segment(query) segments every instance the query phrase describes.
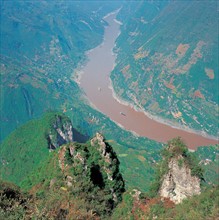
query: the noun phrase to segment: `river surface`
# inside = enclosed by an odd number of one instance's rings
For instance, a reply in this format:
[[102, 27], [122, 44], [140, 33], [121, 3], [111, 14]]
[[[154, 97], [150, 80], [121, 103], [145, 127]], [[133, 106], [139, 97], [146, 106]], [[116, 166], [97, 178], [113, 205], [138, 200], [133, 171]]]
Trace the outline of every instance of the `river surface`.
[[[87, 53], [88, 61], [81, 70], [82, 73], [80, 81], [80, 85], [91, 103], [100, 111], [125, 129], [128, 130], [133, 131], [140, 136], [143, 136], [160, 142], [164, 142], [178, 136], [182, 137], [182, 138], [190, 149], [195, 149], [199, 146], [203, 146], [217, 143], [217, 141], [194, 133], [179, 129], [152, 119], [148, 117], [142, 112], [137, 111], [129, 105], [122, 104], [115, 99], [111, 88], [109, 75], [114, 66], [116, 57], [112, 52], [116, 39], [120, 32], [120, 24], [115, 20], [116, 14], [109, 14], [105, 19], [109, 24], [105, 29], [104, 38], [104, 42], [100, 45]], [[121, 114], [122, 111], [125, 115]]]

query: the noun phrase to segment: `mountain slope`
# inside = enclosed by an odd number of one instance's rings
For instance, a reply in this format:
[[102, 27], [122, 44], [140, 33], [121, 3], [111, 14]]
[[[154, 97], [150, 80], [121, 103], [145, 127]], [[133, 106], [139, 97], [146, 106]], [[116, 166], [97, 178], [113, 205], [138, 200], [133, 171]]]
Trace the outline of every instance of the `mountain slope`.
[[206, 185], [204, 177], [205, 177], [204, 170], [201, 163], [197, 160], [196, 154], [189, 152], [185, 145], [179, 137], [174, 139], [170, 140], [161, 153], [163, 158], [159, 162], [157, 165], [157, 171], [151, 186], [150, 192], [145, 192], [135, 189], [126, 191], [123, 195], [123, 200], [115, 210], [111, 218], [116, 220], [145, 219], [185, 219], [189, 220], [198, 219], [218, 219], [218, 194], [219, 192], [218, 181], [215, 182], [216, 185]]
[[161, 170], [164, 170], [165, 172], [161, 178], [161, 182], [159, 190], [159, 195], [162, 197], [167, 198], [171, 201], [177, 204], [180, 203], [185, 199], [194, 195], [198, 195], [201, 193], [201, 189], [200, 184], [204, 179], [203, 175], [204, 171], [198, 163], [198, 162], [194, 156], [195, 155], [188, 152], [187, 148], [181, 140], [176, 138], [168, 142], [168, 148], [164, 149], [162, 154], [164, 162], [161, 166]]
[[95, 2], [77, 1], [58, 2], [48, 1], [41, 2], [37, 1], [28, 2], [16, 0], [12, 2], [8, 1], [1, 1], [1, 27], [0, 25], [1, 39], [0, 51], [1, 57], [1, 96], [0, 109], [1, 131], [0, 142], [14, 129], [30, 119], [38, 117], [44, 112], [51, 109], [61, 111], [66, 111], [66, 105], [68, 104], [76, 106], [80, 95], [78, 86], [72, 79], [72, 75], [75, 75], [75, 69], [85, 61], [85, 51], [91, 49], [101, 43], [103, 39], [104, 27], [107, 23], [102, 20], [103, 16], [119, 7], [119, 3]]
[[[21, 210], [21, 216], [25, 218], [38, 218], [55, 219], [62, 214], [64, 219], [72, 219], [73, 215], [83, 219], [93, 219], [106, 218], [110, 216], [113, 210], [121, 200], [124, 190], [124, 181], [119, 170], [119, 161], [111, 146], [106, 142], [101, 134], [97, 133], [95, 137], [85, 144], [81, 144], [74, 142], [64, 145], [54, 151], [46, 158], [42, 158], [41, 163], [37, 169], [33, 169], [31, 173], [23, 181], [21, 185], [23, 189], [28, 190], [32, 199], [26, 209], [22, 206], [21, 202], [17, 204]], [[2, 188], [8, 187], [8, 192], [11, 185], [9, 184], [0, 182], [0, 194]], [[12, 195], [17, 194], [22, 198], [21, 194], [18, 190]], [[13, 204], [13, 212], [18, 215]], [[6, 212], [7, 208], [1, 207], [0, 203], [0, 209], [2, 208]], [[15, 197], [11, 198], [13, 203]], [[5, 194], [4, 190], [2, 193]], [[11, 204], [5, 200], [7, 203]]]
[[[57, 113], [49, 113], [40, 119], [31, 121], [10, 135], [3, 144], [3, 155], [5, 159], [1, 165], [1, 178], [11, 180], [19, 184], [21, 189], [7, 182], [0, 181], [0, 218], [16, 219], [20, 218], [55, 219], [59, 218], [70, 219], [74, 216], [83, 219], [136, 219], [140, 217], [144, 219], [152, 219], [155, 215], [161, 218], [177, 217], [182, 215], [182, 210], [189, 207], [188, 219], [211, 217], [216, 217], [216, 198], [218, 191], [213, 184], [217, 182], [217, 177], [218, 151], [218, 146], [201, 148], [195, 153], [190, 153], [186, 147], [179, 138], [174, 139], [169, 142], [169, 147], [164, 149], [162, 154], [164, 158], [159, 163], [157, 177], [153, 170], [160, 155], [154, 161], [152, 151], [125, 151], [122, 146], [118, 147], [112, 140], [106, 141], [99, 132], [91, 139], [83, 144], [72, 142], [72, 132], [70, 120], [66, 117]], [[183, 187], [182, 177], [192, 175], [188, 178], [206, 178], [203, 174], [204, 167], [207, 173], [207, 182], [202, 186], [210, 188], [200, 195], [193, 197], [194, 192], [190, 193], [188, 187]], [[161, 199], [156, 197], [158, 192], [165, 188], [164, 182], [168, 182], [171, 175], [174, 177], [167, 188], [170, 197], [178, 195], [179, 187], [186, 196], [192, 197], [185, 200], [185, 195], [182, 204], [176, 205], [167, 198]], [[178, 170], [174, 175], [174, 168], [167, 164], [174, 160]], [[154, 179], [154, 183], [150, 194], [145, 190]], [[121, 165], [115, 152], [109, 142], [116, 148]], [[127, 192], [123, 195], [125, 181], [127, 185]], [[190, 206], [196, 204], [195, 211], [192, 211]], [[194, 159], [195, 154], [199, 156], [199, 160]], [[198, 213], [199, 209], [208, 211]], [[140, 160], [136, 164], [135, 156]], [[131, 166], [133, 171], [129, 172]], [[131, 192], [131, 187], [135, 189]], [[121, 177], [123, 173], [125, 178]], [[15, 144], [14, 140], [18, 140]]]
[[115, 91], [122, 98], [130, 102], [139, 108], [148, 112], [153, 115], [157, 115], [165, 119], [171, 124], [202, 131], [212, 135], [217, 135], [218, 113], [218, 37], [218, 22], [217, 1], [204, 1], [200, 2], [194, 1], [189, 2], [185, 1], [171, 1], [169, 2], [142, 2], [132, 3], [131, 11], [128, 6], [121, 10], [119, 18], [123, 23], [120, 35], [117, 40], [115, 52], [117, 52], [117, 64], [111, 75]]
[[33, 120], [24, 125], [9, 135], [6, 139], [0, 146], [0, 164], [1, 178], [8, 180], [20, 185], [22, 179], [23, 179], [45, 159], [49, 156], [49, 151], [58, 147], [65, 143], [72, 142], [73, 138], [72, 125], [70, 120], [65, 116], [61, 114], [57, 113], [46, 113], [42, 118]]
[[113, 214], [111, 219], [116, 220], [128, 220], [135, 219], [133, 220], [142, 219], [146, 220], [159, 219], [163, 220], [168, 219], [182, 219], [191, 220], [198, 219], [203, 220], [207, 219], [212, 220], [218, 219], [218, 206], [219, 186], [205, 189], [200, 195], [196, 195], [183, 201], [182, 203], [176, 205], [168, 199], [152, 198], [147, 197], [142, 193], [136, 195], [136, 190], [129, 192], [124, 193], [123, 197], [123, 201], [115, 210]]

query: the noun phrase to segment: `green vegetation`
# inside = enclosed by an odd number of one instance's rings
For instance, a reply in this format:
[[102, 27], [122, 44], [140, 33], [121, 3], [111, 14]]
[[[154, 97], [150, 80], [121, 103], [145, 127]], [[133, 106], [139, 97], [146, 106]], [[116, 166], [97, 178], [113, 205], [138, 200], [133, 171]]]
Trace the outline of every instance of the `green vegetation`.
[[216, 30], [217, 28], [217, 1], [189, 1], [191, 2], [183, 1], [157, 1], [153, 2], [143, 1], [125, 3], [117, 18], [124, 24], [121, 27], [121, 33], [117, 39], [115, 51], [117, 54], [116, 66], [112, 72], [111, 77], [115, 91], [122, 99], [142, 108], [153, 115], [159, 116], [166, 119], [175, 125], [186, 126], [196, 130], [204, 131], [209, 134], [217, 136], [218, 118], [218, 63], [218, 38]]
[[6, 219], [10, 220], [23, 219], [23, 218], [25, 214], [25, 207], [27, 207], [29, 202], [31, 202], [27, 200], [30, 199], [28, 196], [23, 194], [18, 187], [9, 182], [5, 182], [1, 180], [0, 181], [0, 219]]
[[[136, 188], [142, 191], [148, 191], [152, 180], [153, 180], [157, 161], [160, 160], [160, 147], [156, 149], [149, 149], [150, 144], [149, 146], [148, 144], [143, 142], [142, 145], [145, 149], [140, 149], [129, 147], [125, 147], [128, 146], [123, 143], [124, 144], [120, 144], [116, 142], [112, 142], [111, 144], [116, 152], [118, 157], [120, 161], [120, 169], [126, 184], [126, 187], [130, 189], [135, 188]], [[137, 144], [137, 139], [136, 142]]]
[[205, 172], [204, 173], [205, 184], [210, 185], [214, 185], [218, 183], [219, 181], [218, 169], [219, 159], [219, 146], [217, 145], [213, 146], [211, 146], [199, 147], [195, 153], [194, 151], [194, 155], [198, 158], [199, 164]]
[[49, 149], [48, 136], [53, 137], [53, 142], [56, 142], [58, 144], [57, 132], [54, 126], [63, 130], [62, 126], [67, 124], [71, 124], [69, 118], [59, 113], [49, 112], [39, 119], [33, 120], [22, 126], [18, 129], [11, 133], [0, 146], [1, 151], [1, 155], [0, 157], [1, 161], [0, 166], [1, 178], [8, 180], [20, 185], [22, 179], [23, 179], [46, 158], [49, 156]]
[[[79, 87], [76, 82], [79, 76], [78, 69], [86, 62], [85, 53], [102, 42], [104, 29], [107, 24], [101, 19], [104, 15], [118, 8], [123, 3], [117, 2], [99, 1], [57, 2], [50, 1], [38, 2], [15, 1], [1, 1], [1, 57], [0, 90], [1, 94], [0, 111], [0, 176], [4, 181], [0, 180], [0, 219], [71, 219], [73, 215], [80, 219], [122, 219], [216, 219], [218, 214], [217, 200], [218, 196], [218, 154], [218, 145], [200, 148], [191, 154], [179, 138], [171, 140], [161, 154], [162, 144], [135, 135], [122, 129], [104, 115], [93, 109], [87, 104]], [[133, 104], [136, 99], [139, 105], [152, 114], [157, 115], [177, 123], [215, 135], [218, 122], [217, 84], [218, 80], [218, 38], [216, 30], [216, 1], [202, 2], [150, 2], [125, 2], [117, 18], [123, 22], [120, 35], [117, 41], [117, 64], [111, 76], [117, 94]], [[179, 168], [185, 165], [191, 168], [192, 174], [202, 179], [203, 191], [200, 195], [184, 200], [182, 204], [174, 205], [169, 201], [161, 200], [157, 196], [162, 177], [168, 170], [168, 160], [181, 155], [178, 160]], [[96, 141], [95, 144], [64, 143], [57, 132], [57, 128], [64, 132], [65, 124], [72, 124], [77, 131], [87, 137], [91, 137], [100, 130], [106, 138], [105, 154]], [[143, 192], [138, 199], [131, 188], [136, 188]], [[60, 113], [47, 111], [51, 109], [66, 113], [69, 118]], [[4, 180], [15, 182], [20, 188]], [[123, 193], [125, 181], [127, 192]], [[157, 173], [155, 166], [159, 162]], [[148, 189], [153, 181], [151, 191]], [[44, 116], [38, 119], [45, 112]], [[162, 156], [165, 160], [161, 161]]]
[[121, 204], [117, 207], [113, 213], [112, 218], [110, 219], [115, 220], [120, 220], [118, 219], [125, 220], [133, 220], [134, 218], [132, 211], [134, 199], [132, 195], [132, 192], [127, 192], [123, 194], [123, 199]]
[[[1, 118], [0, 129], [1, 131], [0, 142], [12, 131], [29, 120], [40, 116], [45, 112], [49, 110], [65, 111], [73, 107], [77, 108], [81, 107], [78, 103], [80, 100], [81, 93], [74, 79], [78, 77], [77, 68], [85, 62], [85, 52], [95, 47], [102, 42], [103, 38], [104, 28], [106, 24], [102, 19], [103, 16], [119, 7], [120, 3], [116, 2], [110, 3], [106, 1], [98, 2], [75, 1], [59, 2], [46, 1], [45, 3], [35, 1], [29, 2], [16, 0], [13, 2], [1, 2], [1, 16], [1, 83], [0, 88], [1, 92], [0, 113]], [[72, 106], [66, 110], [66, 105]]]
[[37, 202], [37, 208], [40, 212], [33, 215], [38, 218], [44, 216], [45, 218], [56, 217], [58, 216], [60, 211], [65, 213], [64, 216], [72, 215], [71, 211], [77, 212], [75, 211], [71, 204], [75, 204], [77, 199], [77, 206], [82, 217], [84, 212], [99, 216], [106, 217], [110, 215], [112, 211], [121, 200], [124, 189], [124, 182], [119, 170], [119, 162], [115, 153], [110, 145], [104, 141], [100, 143], [93, 138], [92, 140], [84, 144], [74, 143], [69, 143], [50, 153], [48, 157], [41, 162], [37, 169], [33, 169], [30, 175], [25, 178], [21, 184], [22, 190], [29, 191]]

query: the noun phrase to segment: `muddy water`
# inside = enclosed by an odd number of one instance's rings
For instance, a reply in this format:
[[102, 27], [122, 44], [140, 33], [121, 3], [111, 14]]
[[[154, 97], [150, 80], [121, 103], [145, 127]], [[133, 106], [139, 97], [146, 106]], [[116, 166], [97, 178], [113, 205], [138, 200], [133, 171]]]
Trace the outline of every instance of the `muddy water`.
[[[104, 43], [87, 53], [89, 61], [87, 63], [82, 69], [83, 74], [79, 83], [86, 94], [89, 100], [97, 109], [117, 123], [124, 127], [127, 130], [133, 131], [139, 135], [161, 142], [165, 142], [168, 140], [177, 136], [181, 136], [190, 149], [195, 149], [199, 146], [208, 145], [217, 143], [217, 141], [192, 133], [182, 130], [174, 128], [170, 126], [151, 119], [141, 112], [135, 111], [132, 107], [121, 104], [113, 97], [112, 90], [109, 88], [110, 84], [109, 75], [113, 68], [115, 61], [115, 57], [112, 53], [116, 38], [118, 37], [120, 30], [120, 25], [115, 20], [116, 14], [111, 14], [105, 19], [109, 24], [109, 26], [105, 28]], [[125, 115], [121, 114], [122, 111]]]

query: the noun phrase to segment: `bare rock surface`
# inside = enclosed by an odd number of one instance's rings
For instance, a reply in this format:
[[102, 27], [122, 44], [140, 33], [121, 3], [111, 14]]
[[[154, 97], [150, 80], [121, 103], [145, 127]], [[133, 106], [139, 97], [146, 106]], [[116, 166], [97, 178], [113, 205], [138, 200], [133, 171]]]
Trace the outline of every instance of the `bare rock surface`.
[[182, 160], [183, 156], [180, 156], [176, 158], [172, 158], [169, 163], [169, 169], [168, 173], [164, 176], [163, 181], [161, 185], [160, 192], [159, 192], [161, 197], [169, 198], [172, 201], [177, 204], [181, 202], [184, 199], [191, 196], [196, 195], [201, 193], [200, 183], [200, 179], [198, 177], [194, 176], [191, 175], [191, 169], [189, 168], [184, 164], [180, 165], [178, 160]]

